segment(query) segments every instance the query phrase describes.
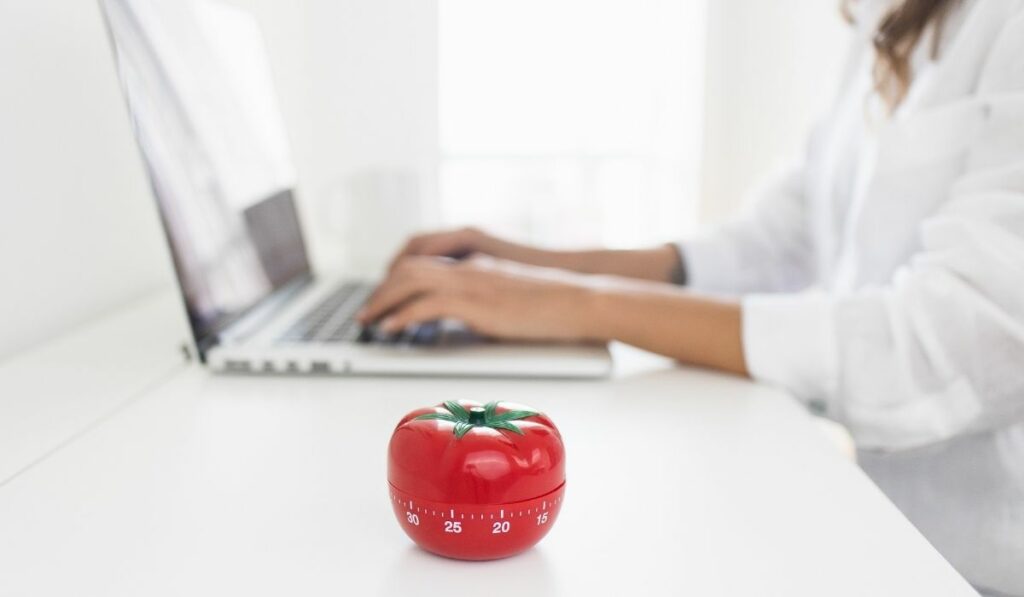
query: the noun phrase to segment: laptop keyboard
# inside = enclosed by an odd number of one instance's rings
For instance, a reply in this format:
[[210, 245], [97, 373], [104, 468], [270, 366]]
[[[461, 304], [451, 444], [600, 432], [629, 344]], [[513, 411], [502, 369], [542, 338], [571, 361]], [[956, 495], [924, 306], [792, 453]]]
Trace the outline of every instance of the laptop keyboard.
[[358, 340], [362, 328], [355, 319], [355, 314], [372, 293], [373, 287], [365, 284], [346, 283], [341, 285], [298, 320], [282, 335], [281, 340], [288, 342], [352, 342]]
[[356, 313], [369, 297], [373, 290], [373, 285], [347, 283], [341, 285], [302, 317], [281, 336], [280, 340], [286, 342], [343, 343], [355, 342], [362, 343], [375, 343], [393, 345], [433, 345], [440, 342], [442, 334], [442, 327], [439, 322], [427, 322], [393, 334], [387, 334], [381, 331], [375, 326], [361, 326], [355, 318]]

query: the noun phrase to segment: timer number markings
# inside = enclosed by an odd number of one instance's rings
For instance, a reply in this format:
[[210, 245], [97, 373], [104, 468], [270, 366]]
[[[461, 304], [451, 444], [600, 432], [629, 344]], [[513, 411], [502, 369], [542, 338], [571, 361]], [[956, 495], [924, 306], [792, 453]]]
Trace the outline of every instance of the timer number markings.
[[[459, 518], [464, 520], [465, 514], [460, 512], [458, 516], [453, 508], [446, 512], [442, 510], [440, 514], [441, 518], [448, 519], [442, 521], [444, 532], [450, 534], [459, 534], [463, 532], [462, 522], [454, 519]], [[397, 496], [392, 495], [393, 501], [408, 508], [406, 512], [406, 521], [413, 526], [420, 526], [420, 516], [414, 512], [426, 513], [428, 508], [415, 507], [411, 499], [407, 502], [401, 501]], [[536, 512], [536, 526], [542, 526], [550, 522], [546, 499], [539, 508], [529, 508], [525, 510], [525, 516], [531, 517]], [[505, 520], [505, 510], [501, 509], [498, 516], [499, 520], [492, 523], [491, 534], [502, 534], [509, 533], [511, 529], [510, 521]], [[510, 518], [524, 516], [523, 510], [508, 513]], [[430, 515], [436, 518], [438, 514], [437, 510], [430, 510]], [[558, 505], [562, 498], [556, 498], [551, 505]], [[471, 513], [471, 520], [475, 520], [475, 514]], [[489, 518], [494, 521], [494, 515], [490, 513]], [[482, 512], [479, 519], [485, 519]]]
[[[543, 510], [547, 510], [547, 501], [542, 501], [542, 508], [525, 509], [525, 515], [530, 515], [536, 512], [538, 513]], [[397, 496], [392, 495], [392, 500], [403, 506], [408, 506], [411, 510], [413, 507], [413, 503], [411, 500], [407, 502], [400, 500]], [[441, 516], [455, 518], [456, 516], [453, 508], [447, 513], [441, 511]], [[524, 515], [524, 511], [509, 512], [510, 518], [518, 516], [521, 517]], [[552, 501], [552, 505], [556, 505], [560, 503], [563, 498], [558, 498]], [[427, 509], [416, 507], [415, 511], [426, 513]], [[432, 510], [430, 515], [437, 517], [438, 515], [436, 510]], [[501, 510], [499, 518], [503, 517], [504, 510]], [[481, 513], [480, 516], [482, 521], [485, 515]], [[459, 516], [464, 519], [465, 515], [461, 513]], [[475, 515], [471, 514], [471, 520]], [[493, 519], [493, 513], [489, 516]]]

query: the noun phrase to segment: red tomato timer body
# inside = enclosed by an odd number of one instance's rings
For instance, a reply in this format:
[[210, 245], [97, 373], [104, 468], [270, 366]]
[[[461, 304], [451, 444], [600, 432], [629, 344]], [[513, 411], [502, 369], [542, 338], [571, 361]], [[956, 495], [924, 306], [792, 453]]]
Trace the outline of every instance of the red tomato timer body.
[[470, 401], [450, 401], [439, 406], [412, 411], [399, 422], [389, 444], [388, 476], [392, 506], [402, 528], [421, 548], [446, 557], [469, 560], [487, 560], [511, 556], [536, 544], [549, 531], [561, 507], [565, 481], [563, 441], [556, 427], [546, 416], [521, 405], [494, 402], [484, 405]]

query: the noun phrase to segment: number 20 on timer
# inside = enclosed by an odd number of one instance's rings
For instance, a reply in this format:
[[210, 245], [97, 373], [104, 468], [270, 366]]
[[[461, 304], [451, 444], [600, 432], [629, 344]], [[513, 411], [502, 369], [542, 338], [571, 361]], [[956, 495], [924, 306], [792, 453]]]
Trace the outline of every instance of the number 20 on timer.
[[420, 409], [405, 416], [396, 427], [389, 446], [389, 488], [393, 509], [405, 533], [424, 549], [446, 557], [471, 560], [486, 560], [511, 556], [533, 546], [548, 532], [562, 506], [565, 480], [562, 437], [550, 419], [531, 408], [520, 405], [493, 402], [481, 404], [470, 401], [450, 401], [436, 407]]

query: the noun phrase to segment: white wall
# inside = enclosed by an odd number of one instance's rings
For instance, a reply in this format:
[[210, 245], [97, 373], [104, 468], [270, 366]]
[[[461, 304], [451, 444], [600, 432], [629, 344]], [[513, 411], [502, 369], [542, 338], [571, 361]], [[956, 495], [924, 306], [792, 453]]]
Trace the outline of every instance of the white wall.
[[31, 2], [0, 2], [0, 277], [0, 359], [160, 287], [171, 288], [170, 263], [163, 248], [162, 234], [130, 129], [97, 3], [83, 0], [35, 0]]
[[292, 138], [299, 176], [301, 206], [314, 260], [321, 269], [377, 276], [379, 265], [407, 234], [432, 220], [436, 203], [437, 123], [437, 0], [308, 0], [285, 3], [273, 0], [231, 0], [235, 4], [254, 11], [266, 34], [283, 110]]
[[701, 219], [708, 223], [722, 220], [735, 210], [750, 187], [781, 164], [801, 155], [807, 130], [829, 104], [848, 39], [847, 26], [839, 16], [839, 0], [708, 0], [709, 29], [705, 97], [705, 133]]

